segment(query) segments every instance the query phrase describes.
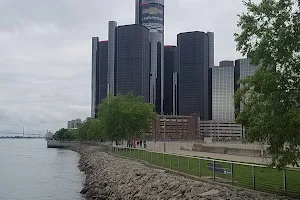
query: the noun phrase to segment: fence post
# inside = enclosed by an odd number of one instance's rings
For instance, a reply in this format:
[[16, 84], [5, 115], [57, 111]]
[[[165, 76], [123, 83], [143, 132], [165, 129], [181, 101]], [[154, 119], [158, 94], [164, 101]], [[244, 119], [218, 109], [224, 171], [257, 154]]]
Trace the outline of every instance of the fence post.
[[199, 162], [198, 163], [199, 176], [201, 179], [201, 161], [202, 160], [198, 159]]
[[285, 194], [287, 190], [287, 184], [286, 173], [286, 169], [283, 169], [283, 187]]
[[213, 161], [213, 179], [215, 182], [215, 161]]
[[163, 153], [163, 167], [165, 167], [165, 153]]
[[169, 165], [170, 163], [170, 169], [172, 169], [172, 158], [171, 154], [169, 154], [170, 156], [170, 160]]
[[233, 186], [234, 184], [234, 173], [233, 175], [234, 172], [233, 167], [233, 163], [231, 163], [231, 182]]
[[256, 183], [255, 180], [256, 182], [255, 177], [255, 169], [253, 165], [252, 168], [252, 176], [253, 188], [255, 191], [256, 187]]
[[134, 153], [134, 158], [136, 158], [136, 150], [134, 149], [133, 155]]
[[190, 158], [188, 156], [188, 174], [190, 174]]
[[156, 153], [156, 165], [158, 165], [158, 153]]
[[153, 152], [150, 152], [151, 160], [151, 164], [152, 162], [152, 156]]
[[178, 154], [178, 170], [180, 173], [180, 156]]

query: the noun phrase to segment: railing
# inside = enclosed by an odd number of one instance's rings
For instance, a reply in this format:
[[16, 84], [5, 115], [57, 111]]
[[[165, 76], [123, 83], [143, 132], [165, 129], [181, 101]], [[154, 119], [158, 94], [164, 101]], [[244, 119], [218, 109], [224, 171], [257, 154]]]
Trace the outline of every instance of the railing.
[[196, 176], [200, 178], [207, 179], [214, 181], [250, 189], [265, 192], [287, 196], [300, 198], [300, 171], [292, 169], [279, 170], [262, 165], [249, 164], [236, 162], [202, 158], [177, 154], [156, 152], [143, 149], [137, 149], [122, 147], [109, 146], [108, 151], [114, 154], [137, 159], [142, 160], [148, 163], [173, 170], [189, 175]]

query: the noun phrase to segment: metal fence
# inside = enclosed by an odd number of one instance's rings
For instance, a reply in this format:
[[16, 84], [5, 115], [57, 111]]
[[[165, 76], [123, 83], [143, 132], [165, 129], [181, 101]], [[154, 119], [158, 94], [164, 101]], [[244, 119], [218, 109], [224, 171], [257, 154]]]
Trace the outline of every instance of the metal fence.
[[220, 160], [196, 157], [170, 153], [156, 152], [143, 149], [109, 146], [108, 149], [109, 152], [118, 155], [142, 160], [148, 163], [173, 170], [183, 173], [201, 178], [232, 185], [246, 188], [254, 190], [276, 194], [293, 197], [300, 198], [300, 170], [289, 169], [279, 170], [262, 165], [251, 164], [235, 162]]

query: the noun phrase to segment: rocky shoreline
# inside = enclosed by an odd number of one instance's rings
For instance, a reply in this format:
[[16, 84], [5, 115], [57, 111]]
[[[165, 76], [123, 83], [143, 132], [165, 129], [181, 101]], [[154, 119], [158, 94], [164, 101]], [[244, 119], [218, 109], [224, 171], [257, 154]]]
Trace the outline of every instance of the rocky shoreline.
[[271, 195], [267, 195], [255, 192], [243, 190], [238, 188], [229, 188], [198, 181], [190, 180], [183, 177], [171, 174], [164, 170], [159, 170], [150, 168], [139, 162], [121, 158], [110, 155], [105, 152], [105, 148], [97, 146], [77, 145], [72, 146], [72, 150], [78, 152], [81, 156], [79, 163], [79, 167], [86, 175], [86, 179], [83, 190], [80, 192], [85, 195], [87, 200], [96, 200], [109, 199], [113, 200], [124, 199], [139, 199], [143, 200], [172, 199], [172, 200], [179, 199], [215, 200], [263, 200], [286, 199]]

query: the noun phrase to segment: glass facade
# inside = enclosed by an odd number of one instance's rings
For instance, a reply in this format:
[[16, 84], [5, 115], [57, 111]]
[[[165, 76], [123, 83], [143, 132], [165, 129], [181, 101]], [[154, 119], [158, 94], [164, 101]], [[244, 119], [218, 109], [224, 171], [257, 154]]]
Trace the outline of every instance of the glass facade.
[[116, 38], [115, 31], [116, 33], [117, 22], [113, 21], [111, 21], [109, 22], [108, 41], [108, 94], [115, 95], [115, 56], [115, 48], [116, 44], [115, 40]]
[[209, 37], [207, 33], [197, 31], [193, 32], [183, 33], [179, 34], [177, 38], [179, 55], [179, 115], [186, 115], [197, 114], [201, 120], [208, 120], [209, 116], [209, 109], [208, 96], [209, 89], [208, 91], [209, 84], [208, 77], [210, 61], [209, 52]]
[[[108, 93], [107, 94], [108, 84], [108, 41], [100, 41], [98, 44], [99, 63], [99, 90], [98, 94], [99, 96], [97, 100], [97, 105], [101, 105], [99, 104], [103, 101], [102, 100], [106, 98]], [[98, 106], [96, 108], [96, 112], [97, 110], [97, 109]], [[97, 116], [97, 111], [96, 114]]]
[[217, 67], [217, 66], [212, 68], [212, 120], [220, 122], [234, 122], [235, 118], [234, 109], [234, 97], [233, 99], [234, 93], [234, 66], [226, 67]]
[[165, 46], [164, 49], [164, 114], [167, 115], [172, 115], [173, 113], [173, 73], [175, 72], [176, 68], [176, 46]]
[[[249, 76], [253, 75], [255, 71], [260, 67], [256, 66], [252, 66], [250, 63], [250, 60], [246, 58], [242, 59], [240, 59], [235, 61], [235, 73], [234, 80], [235, 84], [234, 86], [234, 90], [237, 91], [241, 86], [242, 85], [238, 84], [238, 81], [248, 76]], [[242, 105], [235, 105], [237, 110], [242, 109]]]
[[208, 108], [209, 108], [208, 114], [209, 112], [209, 116], [208, 120], [212, 120], [212, 69], [210, 66], [209, 70], [208, 81], [209, 81], [208, 88], [208, 95], [209, 93], [208, 100], [208, 106], [209, 104]]
[[155, 112], [163, 114], [164, 83], [163, 85], [164, 79], [164, 0], [136, 0], [136, 23], [144, 26], [149, 29], [149, 36], [151, 48], [150, 65], [150, 90], [149, 88], [150, 102], [155, 104]]
[[116, 92], [118, 93], [125, 94], [132, 91], [134, 95], [139, 96], [143, 96], [145, 102], [149, 102], [149, 75], [150, 67], [149, 54], [150, 50], [149, 35], [149, 31], [146, 27], [139, 25], [135, 24], [133, 25], [119, 26], [116, 30], [116, 39], [117, 43], [116, 48]]
[[95, 118], [96, 116], [96, 110], [98, 93], [98, 89], [99, 81], [98, 83], [99, 78], [98, 59], [98, 52], [97, 54], [98, 48], [98, 44], [99, 38], [97, 37], [93, 37], [92, 40], [92, 73], [91, 92], [91, 118]]

